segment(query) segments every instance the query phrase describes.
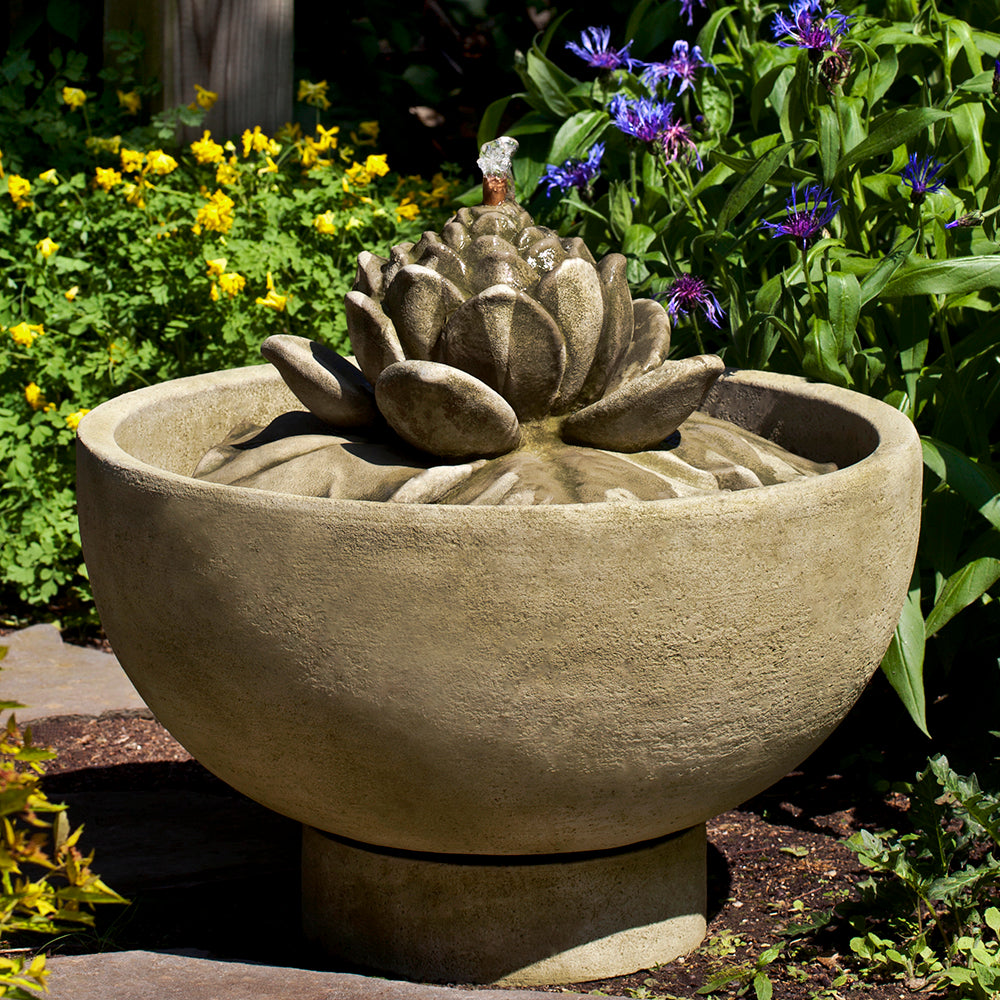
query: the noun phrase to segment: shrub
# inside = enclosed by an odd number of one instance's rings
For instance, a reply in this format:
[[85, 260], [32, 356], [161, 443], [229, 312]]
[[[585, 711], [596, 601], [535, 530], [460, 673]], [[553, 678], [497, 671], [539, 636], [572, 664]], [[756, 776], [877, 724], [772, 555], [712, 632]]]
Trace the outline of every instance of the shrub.
[[[441, 173], [430, 181], [396, 175], [376, 148], [378, 125], [372, 121], [349, 146], [340, 142], [339, 127], [318, 124], [310, 134], [291, 124], [273, 138], [255, 128], [221, 143], [207, 132], [185, 149], [130, 145], [118, 135], [84, 144], [81, 115], [91, 99], [83, 88], [72, 88], [59, 113], [76, 122], [79, 155], [90, 157], [87, 169], [70, 172], [51, 166], [29, 175], [12, 170], [11, 158], [0, 159], [0, 225], [8, 235], [0, 251], [0, 470], [0, 530], [6, 539], [0, 558], [0, 584], [36, 608], [70, 593], [90, 606], [75, 517], [72, 439], [81, 415], [107, 398], [140, 386], [193, 373], [259, 362], [259, 343], [272, 332], [298, 333], [337, 347], [346, 343], [342, 301], [353, 279], [357, 253], [364, 248], [387, 248], [439, 223], [453, 183]], [[200, 90], [201, 108], [185, 109], [188, 120], [198, 120], [215, 95]], [[61, 162], [75, 162], [64, 148]]]
[[882, 667], [918, 725], [926, 731], [923, 672], [925, 640], [935, 635], [941, 665], [973, 660], [978, 640], [987, 654], [998, 630], [996, 597], [1000, 570], [998, 300], [995, 213], [1000, 207], [1000, 167], [994, 151], [999, 138], [1000, 35], [943, 12], [933, 3], [870, 0], [842, 13], [812, 0], [798, 0], [789, 8], [740, 0], [719, 7], [710, 0], [686, 0], [678, 5], [638, 3], [621, 36], [594, 27], [572, 37], [557, 60], [549, 54], [561, 22], [542, 34], [520, 64], [523, 92], [493, 103], [481, 123], [480, 140], [491, 138], [520, 100], [528, 110], [504, 130], [522, 142], [514, 173], [520, 196], [540, 222], [583, 237], [596, 252], [622, 251], [635, 292], [662, 298], [676, 321], [674, 339], [679, 356], [713, 349], [733, 365], [795, 373], [872, 394], [908, 414], [922, 435], [926, 467], [923, 537], [908, 600]]
[[[106, 885], [90, 868], [94, 855], [84, 856], [78, 846], [83, 827], [71, 831], [64, 806], [50, 802], [42, 788], [43, 762], [57, 756], [52, 750], [33, 745], [29, 728], [22, 731], [11, 713], [0, 728], [0, 918], [0, 937], [6, 945], [9, 935], [25, 932], [48, 935], [75, 931], [94, 924], [93, 907], [99, 904], [128, 902]], [[35, 995], [26, 990], [46, 989], [45, 955], [28, 956], [0, 955], [0, 995], [14, 1000], [33, 1000]], [[17, 702], [0, 702], [0, 712], [23, 707]], [[0, 646], [0, 660], [7, 648]]]

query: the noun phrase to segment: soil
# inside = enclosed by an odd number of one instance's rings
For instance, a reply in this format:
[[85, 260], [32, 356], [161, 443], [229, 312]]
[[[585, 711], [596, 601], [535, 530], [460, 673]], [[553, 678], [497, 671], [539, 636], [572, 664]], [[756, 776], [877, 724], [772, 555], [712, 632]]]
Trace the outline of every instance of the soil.
[[[138, 845], [110, 846], [98, 833], [82, 843], [97, 850], [94, 868], [133, 899], [130, 908], [104, 907], [95, 934], [61, 943], [61, 951], [161, 949], [208, 957], [322, 968], [297, 942], [297, 826], [244, 799], [196, 763], [147, 712], [90, 717], [74, 716], [44, 720], [32, 726], [35, 741], [55, 747], [59, 756], [47, 765], [45, 787], [52, 798], [70, 800], [73, 825], [84, 819], [89, 830], [149, 823], [159, 800], [167, 818]], [[912, 996], [911, 983], [866, 981], [851, 964], [847, 933], [836, 923], [815, 935], [796, 938], [781, 934], [789, 923], [850, 897], [865, 872], [842, 840], [860, 827], [887, 829], [905, 824], [906, 796], [886, 790], [883, 775], [906, 764], [895, 750], [870, 745], [858, 754], [858, 731], [872, 733], [872, 716], [886, 707], [860, 705], [838, 733], [803, 766], [761, 795], [709, 823], [709, 929], [701, 949], [665, 966], [614, 979], [545, 988], [641, 998], [692, 998], [720, 973], [750, 967], [771, 945], [783, 945], [782, 953], [765, 968], [776, 997], [791, 999], [864, 997], [876, 1000]], [[226, 830], [208, 830], [207, 838], [226, 841], [232, 855], [221, 866], [202, 860], [198, 837], [223, 814], [231, 816]], [[717, 990], [716, 996], [754, 995], [750, 973]], [[263, 853], [242, 842], [264, 830], [269, 838]], [[172, 866], [178, 859], [182, 867], [198, 869], [178, 876]], [[918, 767], [926, 757], [926, 745], [919, 745]], [[912, 768], [896, 775], [905, 780], [915, 773]]]

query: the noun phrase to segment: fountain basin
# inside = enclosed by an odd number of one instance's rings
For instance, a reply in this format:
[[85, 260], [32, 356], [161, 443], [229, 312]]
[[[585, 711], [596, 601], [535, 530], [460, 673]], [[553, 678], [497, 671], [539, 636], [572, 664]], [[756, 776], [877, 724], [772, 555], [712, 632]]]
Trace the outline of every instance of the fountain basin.
[[[122, 665], [161, 723], [205, 766], [248, 796], [311, 827], [312, 857], [320, 830], [352, 848], [525, 863], [525, 858], [626, 850], [693, 828], [764, 789], [799, 763], [832, 731], [860, 694], [888, 646], [907, 591], [919, 530], [921, 458], [918, 436], [905, 416], [870, 397], [788, 376], [727, 370], [701, 407], [838, 471], [763, 488], [657, 501], [517, 507], [399, 504], [306, 497], [210, 483], [190, 477], [200, 457], [242, 420], [262, 424], [301, 405], [268, 365], [178, 379], [113, 399], [87, 414], [79, 427], [78, 498], [83, 549], [103, 625]], [[492, 959], [477, 972], [375, 959], [372, 964], [425, 979], [551, 982]], [[696, 928], [672, 956], [695, 946]]]

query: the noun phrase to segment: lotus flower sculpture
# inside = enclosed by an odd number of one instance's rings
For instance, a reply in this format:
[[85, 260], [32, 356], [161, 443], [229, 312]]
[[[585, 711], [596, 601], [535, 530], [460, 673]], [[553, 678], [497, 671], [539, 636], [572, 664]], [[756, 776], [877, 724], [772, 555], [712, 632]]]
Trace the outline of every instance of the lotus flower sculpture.
[[437, 233], [425, 232], [419, 242], [394, 246], [388, 259], [363, 251], [352, 291], [346, 297], [346, 317], [357, 366], [305, 338], [271, 336], [261, 350], [313, 414], [341, 429], [361, 428], [383, 419], [404, 442], [425, 453], [451, 461], [480, 460], [526, 451], [503, 468], [521, 475], [544, 454], [558, 481], [568, 478], [558, 467], [578, 464], [577, 445], [630, 454], [659, 445], [697, 408], [725, 365], [714, 354], [669, 361], [670, 323], [666, 310], [654, 299], [631, 300], [624, 256], [612, 252], [597, 263], [581, 238], [565, 238], [540, 225], [510, 196], [509, 157], [517, 143], [506, 137], [483, 147], [484, 205], [462, 209]]

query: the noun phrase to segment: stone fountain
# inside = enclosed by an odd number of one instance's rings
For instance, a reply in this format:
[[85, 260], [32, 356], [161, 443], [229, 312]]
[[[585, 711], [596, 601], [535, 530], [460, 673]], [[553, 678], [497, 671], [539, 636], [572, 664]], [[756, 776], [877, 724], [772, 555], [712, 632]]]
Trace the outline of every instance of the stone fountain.
[[619, 254], [596, 262], [582, 242], [536, 226], [512, 198], [504, 140], [484, 151], [484, 203], [383, 259], [364, 252], [345, 306], [356, 363], [301, 337], [270, 337], [261, 350], [273, 364], [201, 375], [133, 392], [96, 407], [79, 425], [78, 499], [85, 556], [104, 627], [124, 668], [155, 715], [198, 760], [248, 796], [303, 823], [304, 932], [335, 959], [388, 974], [434, 981], [533, 984], [607, 978], [667, 961], [696, 947], [705, 934], [705, 820], [764, 789], [804, 759], [840, 722], [880, 662], [904, 601], [917, 543], [921, 478], [920, 444], [907, 418], [870, 397], [788, 376], [729, 370], [714, 356], [669, 360], [670, 320], [655, 300], [631, 300]]

